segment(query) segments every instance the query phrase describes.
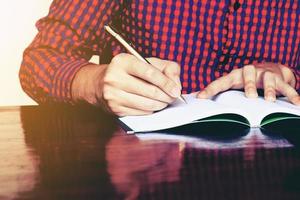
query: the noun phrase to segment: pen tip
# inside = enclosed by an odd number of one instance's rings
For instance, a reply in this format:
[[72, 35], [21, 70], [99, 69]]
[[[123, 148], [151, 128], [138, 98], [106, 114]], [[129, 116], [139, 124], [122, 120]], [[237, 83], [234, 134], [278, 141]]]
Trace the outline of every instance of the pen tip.
[[179, 98], [180, 100], [186, 104], [187, 104], [187, 103], [183, 96], [181, 95]]

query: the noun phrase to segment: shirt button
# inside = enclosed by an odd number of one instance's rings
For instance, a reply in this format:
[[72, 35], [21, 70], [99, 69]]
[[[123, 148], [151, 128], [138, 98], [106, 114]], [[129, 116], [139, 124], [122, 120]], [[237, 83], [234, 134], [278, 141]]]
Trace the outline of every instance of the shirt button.
[[241, 5], [237, 0], [234, 4], [234, 10], [237, 11], [240, 7]]
[[225, 54], [224, 57], [223, 61], [220, 62], [221, 65], [224, 66], [227, 64], [228, 64], [230, 57], [230, 55], [229, 54]]

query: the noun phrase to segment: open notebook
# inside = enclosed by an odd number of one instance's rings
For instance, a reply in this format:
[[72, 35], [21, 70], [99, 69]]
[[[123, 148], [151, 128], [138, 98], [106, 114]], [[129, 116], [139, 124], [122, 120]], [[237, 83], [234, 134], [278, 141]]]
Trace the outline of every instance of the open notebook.
[[[283, 120], [290, 120], [300, 119], [300, 106], [296, 106], [290, 103], [284, 98], [277, 99], [276, 102], [270, 102], [266, 101], [261, 97], [253, 99], [246, 98], [244, 92], [232, 90], [220, 94], [211, 99], [196, 99], [194, 94], [184, 95], [184, 97], [188, 103], [186, 104], [178, 100], [163, 110], [150, 115], [142, 116], [129, 116], [118, 118], [125, 125], [127, 133], [146, 132], [150, 132], [172, 128], [194, 123], [202, 123], [214, 121], [236, 123], [251, 127], [261, 127], [268, 124]], [[300, 129], [300, 120], [299, 122], [299, 131]]]

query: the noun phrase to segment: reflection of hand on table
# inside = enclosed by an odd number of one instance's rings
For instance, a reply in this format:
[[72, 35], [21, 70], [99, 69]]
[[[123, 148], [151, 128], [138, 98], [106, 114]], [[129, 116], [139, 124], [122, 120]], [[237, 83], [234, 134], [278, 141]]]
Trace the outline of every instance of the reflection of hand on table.
[[181, 148], [179, 144], [175, 143], [169, 143], [145, 141], [141, 141], [134, 135], [129, 136], [127, 135], [122, 136], [120, 135], [115, 135], [110, 141], [106, 147], [106, 157], [108, 164], [108, 171], [111, 177], [111, 181], [119, 192], [125, 195], [126, 199], [133, 199], [137, 198], [142, 188], [144, 191], [153, 192], [155, 184], [166, 182], [171, 183], [179, 180], [179, 171], [181, 167]]

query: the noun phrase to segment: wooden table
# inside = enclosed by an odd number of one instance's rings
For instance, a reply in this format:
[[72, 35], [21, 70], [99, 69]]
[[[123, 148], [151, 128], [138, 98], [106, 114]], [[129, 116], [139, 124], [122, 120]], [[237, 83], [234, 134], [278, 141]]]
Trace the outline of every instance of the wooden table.
[[115, 118], [103, 113], [99, 110], [88, 106], [76, 106], [52, 105], [54, 106], [0, 107], [0, 199], [151, 199], [268, 199], [300, 199], [300, 155], [299, 150], [280, 135], [266, 135], [255, 129], [234, 139], [207, 138], [202, 134], [192, 136], [181, 136], [144, 134], [139, 136], [133, 135], [126, 135], [119, 127]]

